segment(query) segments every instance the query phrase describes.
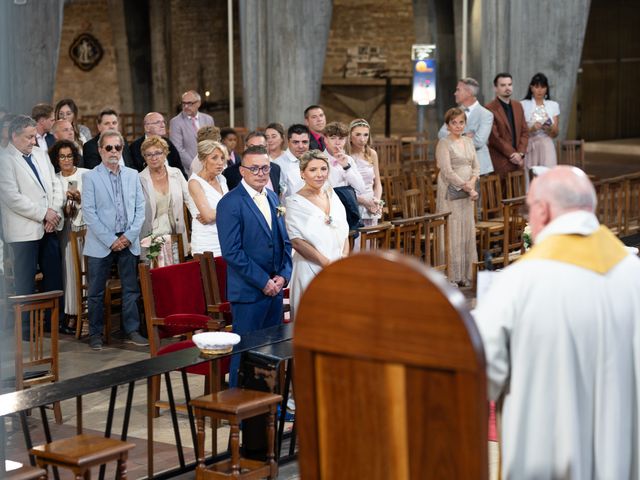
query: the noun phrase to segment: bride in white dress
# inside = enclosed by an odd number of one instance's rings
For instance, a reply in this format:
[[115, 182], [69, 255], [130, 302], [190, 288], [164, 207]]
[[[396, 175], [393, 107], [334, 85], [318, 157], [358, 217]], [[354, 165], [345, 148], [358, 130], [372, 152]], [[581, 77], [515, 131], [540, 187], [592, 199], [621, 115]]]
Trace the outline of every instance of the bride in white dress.
[[300, 160], [301, 176], [305, 183], [299, 191], [286, 199], [286, 226], [294, 251], [292, 276], [290, 282], [290, 295], [291, 313], [293, 318], [302, 295], [307, 286], [320, 270], [334, 261], [347, 255], [349, 251], [348, 233], [349, 229], [343, 204], [326, 182], [329, 174], [329, 167], [327, 155], [315, 149], [304, 154]]

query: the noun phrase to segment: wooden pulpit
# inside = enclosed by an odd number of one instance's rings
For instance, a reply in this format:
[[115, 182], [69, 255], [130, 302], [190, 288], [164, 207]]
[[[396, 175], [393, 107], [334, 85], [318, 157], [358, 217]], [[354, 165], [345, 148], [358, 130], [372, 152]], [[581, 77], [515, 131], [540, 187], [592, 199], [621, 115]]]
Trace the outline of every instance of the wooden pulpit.
[[481, 339], [460, 292], [448, 284], [444, 277], [415, 260], [392, 252], [355, 255], [330, 265], [312, 281], [302, 298], [294, 326], [294, 343], [296, 419], [300, 442], [300, 473], [303, 480], [328, 479], [406, 480], [411, 479], [486, 479], [488, 475], [487, 433], [488, 415], [484, 354]]

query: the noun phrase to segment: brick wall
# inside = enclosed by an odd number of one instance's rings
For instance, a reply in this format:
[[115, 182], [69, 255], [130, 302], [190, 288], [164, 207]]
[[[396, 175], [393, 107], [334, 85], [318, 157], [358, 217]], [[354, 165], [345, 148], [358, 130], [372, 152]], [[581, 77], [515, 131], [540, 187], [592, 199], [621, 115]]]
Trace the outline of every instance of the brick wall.
[[[410, 58], [411, 46], [415, 41], [412, 0], [396, 0], [392, 2], [385, 0], [335, 0], [330, 35], [328, 43], [324, 69], [323, 83], [328, 84], [333, 78], [348, 77], [357, 85], [359, 74], [353, 72], [354, 67], [363, 74], [369, 66], [373, 70], [380, 68], [387, 70], [394, 76], [410, 76], [412, 67]], [[392, 106], [392, 133], [415, 131], [416, 109], [411, 100], [409, 86], [398, 91]], [[324, 87], [321, 102], [326, 107], [328, 119], [348, 122], [354, 118], [352, 113]], [[358, 46], [373, 47], [379, 50], [379, 55], [371, 55], [370, 62], [356, 62], [351, 54]], [[384, 105], [381, 105], [369, 119], [374, 132], [380, 133], [384, 131]], [[368, 94], [383, 93], [383, 87], [368, 88]], [[340, 87], [340, 93], [349, 95], [349, 87]], [[356, 96], [358, 87], [352, 87]]]
[[[80, 112], [80, 116], [96, 113], [106, 106], [112, 106], [119, 110], [121, 103], [116, 67], [110, 15], [106, 0], [74, 0], [65, 5], [64, 12], [64, 17], [54, 96], [54, 103], [63, 98], [73, 98], [77, 104]], [[104, 53], [100, 63], [89, 72], [84, 72], [75, 65], [69, 55], [69, 48], [74, 39], [82, 32], [90, 33], [101, 43]], [[91, 129], [95, 129], [95, 122], [90, 122], [84, 121]]]
[[[196, 89], [204, 97], [204, 91], [210, 91], [209, 102], [220, 103], [218, 108], [210, 111], [219, 126], [228, 125], [229, 121], [228, 108], [229, 93], [228, 86], [227, 0], [171, 0], [171, 44], [170, 48], [172, 80], [172, 105], [177, 106], [181, 95], [185, 90]], [[241, 100], [242, 91], [241, 53], [237, 5], [234, 11], [234, 50], [235, 54], [234, 71], [234, 81], [236, 104]], [[237, 108], [235, 114], [237, 124], [242, 122], [242, 110]]]

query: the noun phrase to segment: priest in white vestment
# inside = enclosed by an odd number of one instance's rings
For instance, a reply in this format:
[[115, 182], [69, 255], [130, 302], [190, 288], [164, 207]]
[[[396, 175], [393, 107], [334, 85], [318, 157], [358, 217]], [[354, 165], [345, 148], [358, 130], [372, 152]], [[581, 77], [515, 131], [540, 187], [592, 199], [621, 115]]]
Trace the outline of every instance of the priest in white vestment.
[[576, 479], [626, 480], [639, 478], [640, 377], [640, 259], [628, 253], [621, 242], [604, 226], [600, 226], [594, 214], [596, 203], [595, 190], [585, 174], [575, 167], [562, 166], [552, 169], [533, 181], [527, 199], [535, 246], [518, 261], [499, 274], [474, 313], [485, 347], [490, 399], [502, 402], [501, 441], [502, 478], [513, 480]]

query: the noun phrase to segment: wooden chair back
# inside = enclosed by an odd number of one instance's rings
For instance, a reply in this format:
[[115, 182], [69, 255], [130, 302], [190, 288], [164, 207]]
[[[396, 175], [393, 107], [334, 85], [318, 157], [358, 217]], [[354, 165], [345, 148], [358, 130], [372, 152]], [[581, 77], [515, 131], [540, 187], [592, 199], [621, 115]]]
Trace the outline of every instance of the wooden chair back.
[[119, 116], [119, 122], [120, 130], [127, 142], [131, 143], [144, 134], [143, 120], [140, 115], [133, 113], [121, 113]]
[[502, 201], [504, 208], [504, 228], [503, 251], [503, 265], [506, 267], [513, 259], [513, 255], [518, 256], [523, 249], [524, 245], [523, 240], [523, 233], [527, 222], [524, 215], [526, 196], [519, 196], [521, 197], [506, 199]]
[[385, 222], [372, 226], [358, 228], [360, 235], [360, 251], [371, 250], [386, 250], [390, 249], [391, 239], [391, 232], [392, 226], [390, 222]]
[[626, 192], [624, 183], [616, 178], [598, 181], [594, 183], [597, 197], [597, 203], [596, 214], [600, 223], [606, 225], [614, 234], [618, 235], [622, 233], [624, 228], [623, 218], [624, 212], [624, 207], [626, 203], [625, 194]]
[[506, 178], [506, 198], [513, 198], [522, 196], [526, 196], [526, 189], [525, 174], [524, 170], [515, 170], [517, 171], [508, 172]]
[[501, 202], [503, 198], [501, 180], [499, 175], [495, 174], [481, 176], [479, 181], [480, 187], [481, 210], [480, 215], [482, 220], [488, 221], [503, 217], [502, 216], [503, 210]]
[[425, 264], [436, 270], [443, 272], [447, 276], [449, 275], [450, 261], [449, 232], [448, 220], [451, 212], [443, 212], [445, 213], [430, 214], [423, 216], [423, 229], [425, 241], [424, 252], [424, 258]]
[[[325, 268], [310, 284], [296, 316], [296, 333], [294, 339], [294, 357], [296, 369], [296, 423], [300, 437], [300, 476], [307, 480], [324, 479], [475, 479], [488, 479], [486, 375], [481, 338], [459, 292], [448, 285], [445, 279], [416, 261], [393, 252], [352, 255]], [[339, 291], [348, 294], [348, 301], [334, 293]]]
[[584, 170], [584, 161], [585, 157], [584, 144], [584, 140], [564, 140], [558, 142], [558, 163], [575, 166]]
[[436, 213], [436, 188], [433, 181], [433, 175], [429, 173], [414, 173], [411, 177], [411, 182], [412, 188], [417, 188], [421, 191], [424, 204], [424, 211], [427, 213]]
[[391, 222], [393, 226], [393, 233], [392, 248], [397, 251], [406, 255], [413, 256], [419, 259], [422, 259], [422, 217], [415, 217], [406, 219], [396, 220]]
[[[11, 296], [8, 300], [13, 305], [15, 330], [15, 356], [16, 390], [22, 390], [38, 384], [49, 383], [58, 381], [59, 375], [58, 335], [60, 307], [59, 300], [64, 292], [60, 290], [26, 295]], [[62, 417], [59, 403], [55, 403], [54, 408], [56, 423], [62, 423]], [[45, 333], [45, 325], [47, 317], [50, 322], [50, 340], [47, 341]], [[23, 338], [23, 325], [24, 321], [28, 322], [28, 338]], [[44, 367], [48, 370], [35, 372], [34, 369], [40, 369]]]
[[383, 188], [383, 195], [385, 203], [386, 219], [393, 219], [402, 217], [403, 211], [403, 194], [407, 186], [405, 175], [398, 175], [396, 176], [385, 176], [381, 177], [381, 180]]
[[403, 201], [402, 206], [403, 218], [409, 218], [421, 216], [425, 214], [425, 201], [421, 190], [417, 188], [413, 188], [404, 191], [402, 199]]
[[640, 230], [640, 173], [629, 174], [627, 179], [627, 183], [625, 201], [624, 230], [624, 235], [630, 235], [638, 233]]
[[84, 323], [88, 324], [88, 305], [87, 301], [88, 289], [88, 281], [87, 262], [86, 258], [83, 254], [86, 233], [86, 229], [79, 231], [71, 231], [69, 240], [70, 242], [74, 268], [75, 274], [75, 283], [73, 287], [75, 291], [77, 319], [76, 322], [76, 338], [79, 339], [82, 332], [82, 328]]
[[401, 157], [402, 145], [401, 140], [390, 138], [377, 138], [372, 140], [372, 147], [376, 150], [379, 161], [379, 167], [383, 170], [389, 165], [395, 164], [400, 165], [401, 163]]

